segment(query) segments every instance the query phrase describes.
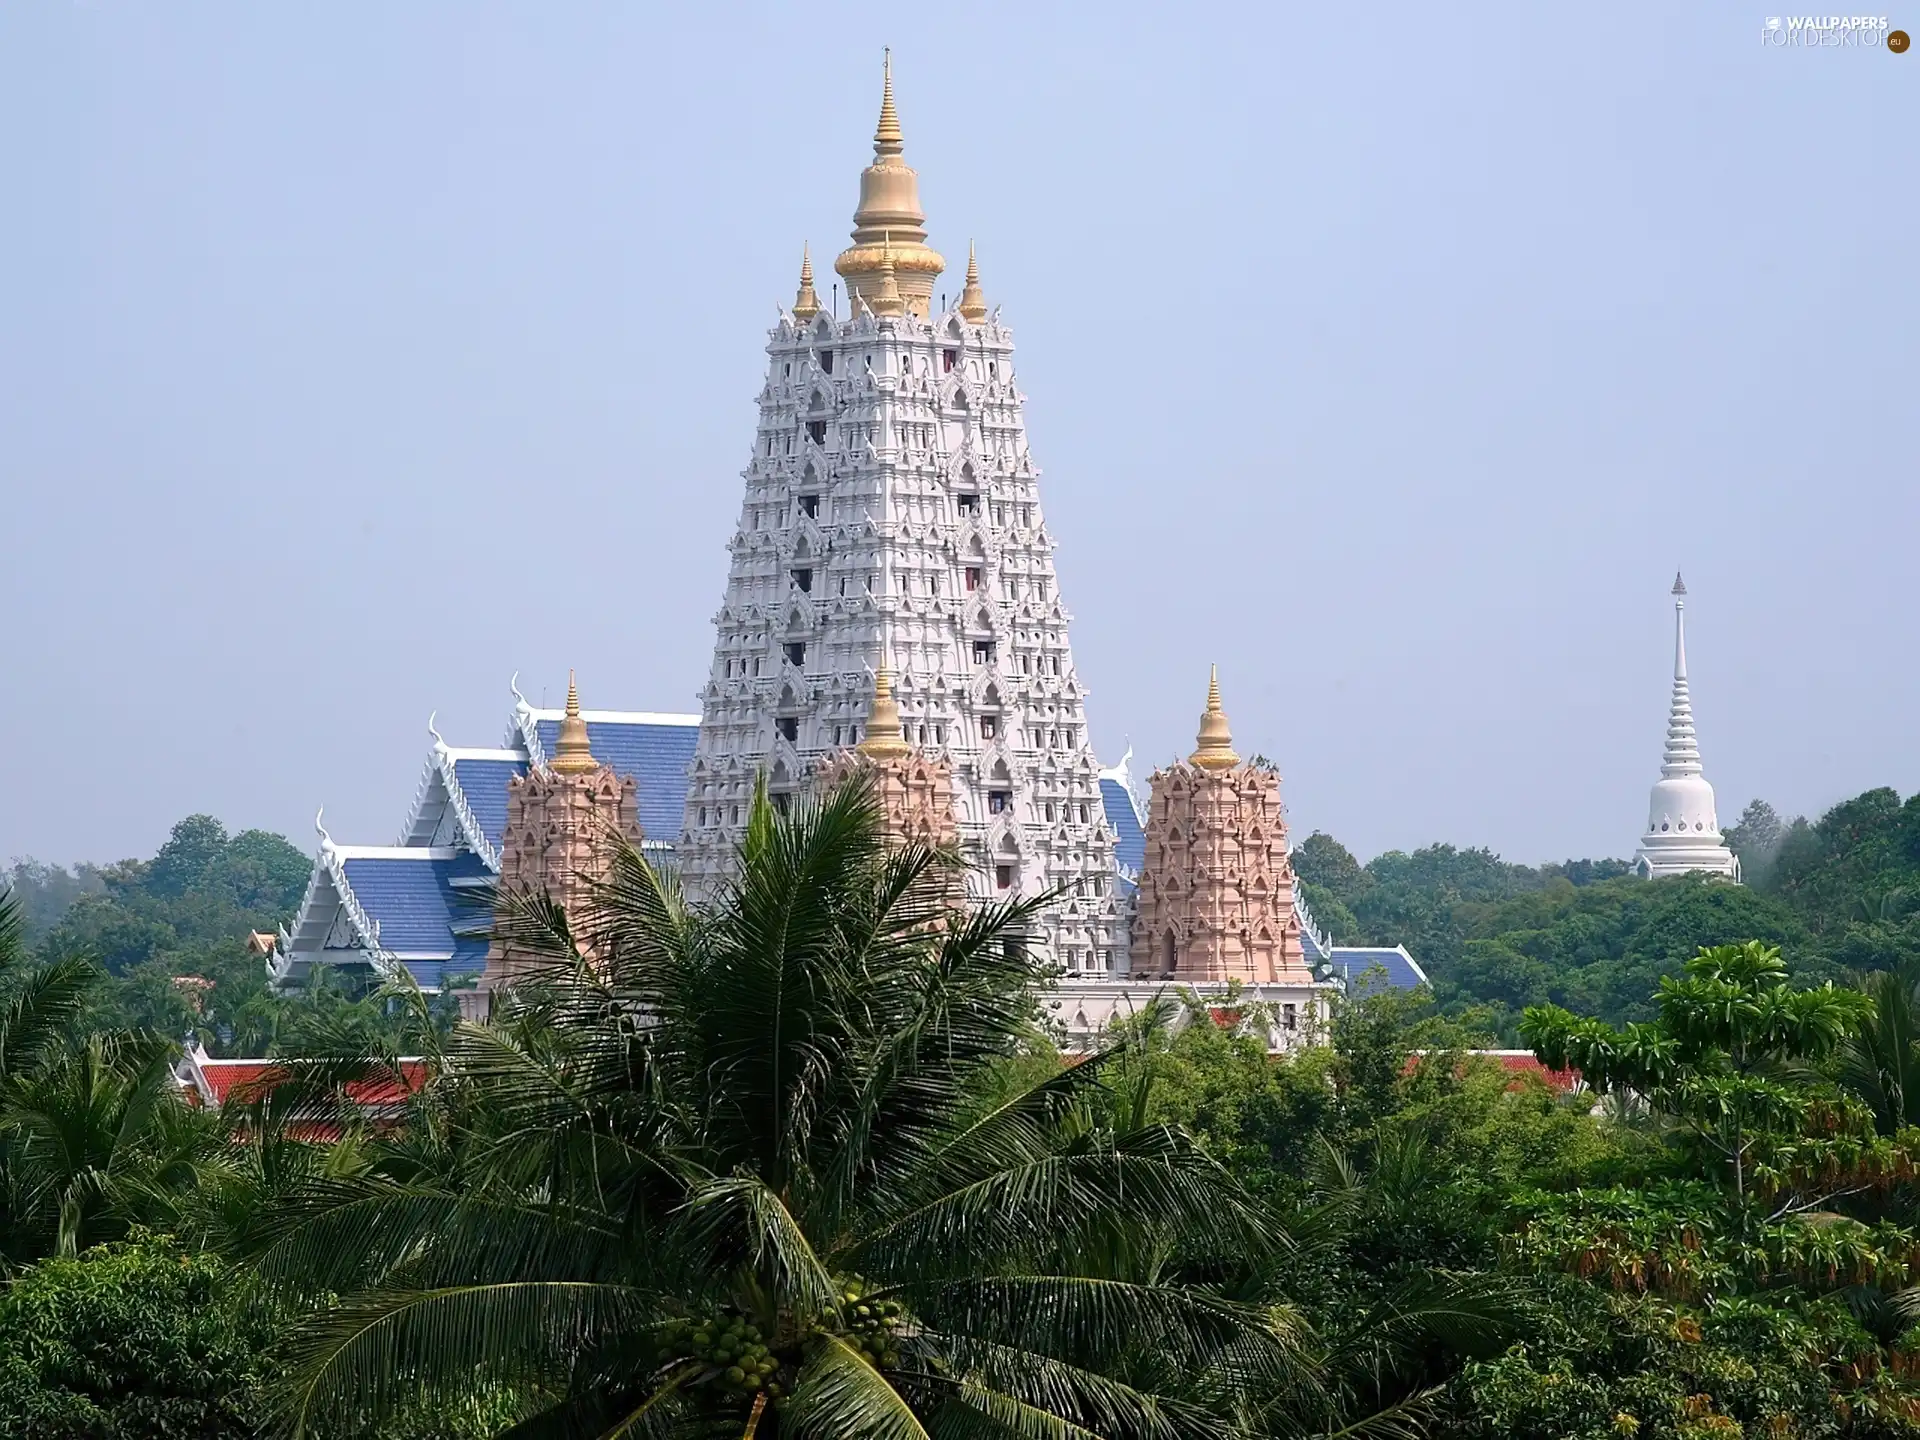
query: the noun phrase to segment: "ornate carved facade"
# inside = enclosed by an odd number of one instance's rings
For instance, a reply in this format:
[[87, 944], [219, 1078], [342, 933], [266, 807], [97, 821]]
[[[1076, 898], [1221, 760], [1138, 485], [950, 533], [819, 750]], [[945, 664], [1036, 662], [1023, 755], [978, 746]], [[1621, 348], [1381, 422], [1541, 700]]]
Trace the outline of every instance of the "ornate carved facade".
[[1293, 882], [1276, 771], [1243, 763], [1233, 751], [1215, 677], [1211, 685], [1195, 754], [1152, 775], [1146, 862], [1139, 883], [1132, 961], [1132, 974], [1189, 982], [1312, 983], [1294, 905]]
[[1072, 974], [1124, 973], [1128, 935], [1117, 892], [1114, 850], [1058, 582], [1014, 369], [1012, 336], [986, 302], [973, 264], [957, 303], [937, 313], [930, 301], [942, 259], [927, 247], [915, 173], [906, 163], [889, 80], [855, 219], [854, 244], [836, 263], [855, 300], [847, 317], [822, 306], [808, 259], [794, 303], [771, 332], [758, 424], [722, 602], [676, 859], [691, 894], [698, 896], [730, 869], [760, 776], [775, 796], [803, 791], [827, 758], [859, 742], [867, 722], [868, 676], [888, 659], [907, 737], [951, 777], [953, 820], [973, 897], [988, 901], [1063, 889], [1035, 936], [1038, 948]]
[[[554, 756], [546, 767], [535, 767], [509, 781], [498, 885], [501, 891], [529, 894], [544, 891], [577, 921], [588, 886], [606, 874], [612, 848], [620, 839], [639, 847], [643, 836], [637, 816], [637, 782], [594, 760], [572, 677]], [[529, 961], [496, 937], [490, 946], [481, 982], [482, 991], [509, 986]]]

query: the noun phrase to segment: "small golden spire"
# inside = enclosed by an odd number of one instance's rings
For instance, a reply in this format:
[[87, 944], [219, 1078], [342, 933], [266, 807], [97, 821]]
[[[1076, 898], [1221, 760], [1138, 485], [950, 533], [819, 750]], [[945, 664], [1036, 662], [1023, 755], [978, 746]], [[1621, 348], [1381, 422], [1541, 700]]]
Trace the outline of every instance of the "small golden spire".
[[564, 715], [560, 723], [558, 738], [550, 768], [556, 774], [572, 776], [591, 773], [600, 767], [591, 754], [587, 727], [581, 713], [574, 673], [570, 670], [568, 691]]
[[881, 760], [903, 758], [912, 753], [912, 748], [904, 738], [902, 718], [893, 693], [889, 668], [883, 663], [875, 673], [874, 696], [867, 723], [865, 737], [856, 748], [859, 753]]
[[890, 240], [883, 238], [882, 257], [879, 268], [879, 283], [868, 304], [874, 315], [884, 317], [897, 317], [907, 313], [907, 304], [898, 286], [894, 261]]
[[798, 322], [804, 323], [820, 312], [821, 306], [815, 289], [810, 259], [810, 247], [803, 242], [803, 258], [798, 291], [791, 311]]
[[969, 245], [969, 256], [963, 291], [957, 308], [960, 315], [971, 323], [979, 324], [987, 318], [988, 310], [980, 283], [978, 267], [971, 239]]
[[876, 157], [901, 154], [903, 149], [903, 137], [895, 105], [891, 82], [890, 47], [883, 50], [883, 97], [879, 119], [874, 137]]
[[1238, 766], [1241, 758], [1232, 750], [1229, 723], [1223, 711], [1215, 665], [1211, 671], [1207, 704], [1200, 723], [1196, 750], [1190, 757], [1190, 763], [1199, 768], [1211, 771], [1223, 771]]

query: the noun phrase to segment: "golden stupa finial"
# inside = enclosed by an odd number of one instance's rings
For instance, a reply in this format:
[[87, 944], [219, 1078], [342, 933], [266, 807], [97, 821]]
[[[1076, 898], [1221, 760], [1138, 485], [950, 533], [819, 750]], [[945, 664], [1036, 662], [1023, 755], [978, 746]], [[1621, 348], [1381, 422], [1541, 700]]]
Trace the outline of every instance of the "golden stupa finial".
[[591, 753], [587, 727], [581, 713], [574, 674], [570, 669], [568, 694], [553, 758], [549, 767], [554, 773], [571, 776], [591, 773], [600, 768]]
[[970, 323], [980, 324], [987, 318], [988, 309], [981, 286], [973, 243], [970, 239], [968, 263], [963, 290], [958, 307], [959, 314]]
[[892, 689], [890, 672], [884, 662], [875, 673], [874, 696], [866, 727], [866, 735], [856, 748], [862, 754], [881, 760], [903, 758], [912, 753], [912, 748], [904, 738], [902, 717]]
[[944, 259], [927, 245], [926, 217], [919, 198], [916, 172], [905, 162], [903, 135], [892, 89], [890, 49], [883, 62], [883, 93], [872, 162], [861, 172], [859, 198], [853, 217], [852, 244], [837, 257], [834, 269], [847, 280], [850, 300], [859, 299], [878, 313], [874, 300], [881, 281], [883, 250], [890, 247], [896, 285], [904, 302], [904, 313], [925, 319], [929, 314], [935, 280], [944, 269]]
[[898, 286], [894, 258], [889, 235], [883, 234], [882, 254], [879, 269], [879, 281], [875, 291], [868, 301], [868, 306], [874, 315], [882, 317], [897, 317], [907, 313], [907, 303]]
[[815, 289], [810, 259], [810, 245], [803, 243], [803, 259], [798, 290], [792, 312], [798, 322], [804, 323], [820, 312], [821, 306]]
[[1196, 749], [1190, 757], [1190, 763], [1199, 768], [1210, 771], [1225, 771], [1240, 764], [1240, 758], [1232, 749], [1229, 723], [1222, 707], [1216, 665], [1211, 670], [1207, 704], [1200, 723]]
[[891, 81], [890, 47], [883, 49], [883, 97], [874, 139], [876, 157], [901, 154], [903, 149], [903, 136], [895, 104]]

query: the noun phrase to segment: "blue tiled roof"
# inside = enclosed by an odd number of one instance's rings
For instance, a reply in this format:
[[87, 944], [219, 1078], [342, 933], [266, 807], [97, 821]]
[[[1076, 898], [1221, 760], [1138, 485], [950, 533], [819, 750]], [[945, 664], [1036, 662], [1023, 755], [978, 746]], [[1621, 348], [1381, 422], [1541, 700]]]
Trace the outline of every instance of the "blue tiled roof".
[[484, 938], [462, 937], [456, 940], [452, 956], [447, 959], [408, 959], [401, 963], [423, 989], [436, 990], [442, 988], [448, 979], [457, 976], [477, 973], [483, 969], [489, 944]]
[[[491, 879], [481, 858], [465, 852], [451, 859], [386, 856], [348, 856], [342, 863], [355, 898], [379, 928], [379, 946], [384, 951], [428, 957], [453, 957], [471, 937], [483, 935], [490, 923], [481, 891], [454, 888], [453, 881]], [[484, 958], [485, 940], [479, 939], [480, 955]]]
[[[681, 831], [690, 768], [698, 736], [698, 726], [589, 720], [587, 725], [592, 755], [620, 774], [638, 779], [637, 812], [643, 834], [648, 840], [675, 841]], [[539, 720], [536, 727], [543, 749], [552, 756], [558, 741], [558, 721]]]
[[1115, 834], [1115, 857], [1121, 865], [1136, 872], [1144, 868], [1146, 856], [1145, 836], [1133, 806], [1132, 799], [1125, 786], [1113, 779], [1102, 779], [1100, 783], [1103, 806], [1108, 824]]
[[461, 758], [454, 761], [455, 775], [480, 826], [490, 843], [497, 847], [501, 844], [507, 816], [508, 781], [526, 771], [526, 765], [521, 762], [493, 759]]
[[1400, 948], [1364, 947], [1345, 947], [1336, 945], [1332, 949], [1329, 964], [1334, 975], [1348, 980], [1355, 993], [1384, 988], [1410, 990], [1426, 982], [1426, 976]]

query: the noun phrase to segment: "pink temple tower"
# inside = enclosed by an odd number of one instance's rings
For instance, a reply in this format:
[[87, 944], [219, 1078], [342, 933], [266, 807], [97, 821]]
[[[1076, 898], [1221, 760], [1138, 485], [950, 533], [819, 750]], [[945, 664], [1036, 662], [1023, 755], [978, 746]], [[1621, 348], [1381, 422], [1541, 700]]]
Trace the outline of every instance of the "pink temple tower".
[[[572, 674], [553, 760], [543, 768], [536, 766], [509, 782], [507, 819], [501, 846], [500, 891], [531, 894], [544, 891], [578, 924], [589, 887], [606, 874], [614, 847], [622, 840], [638, 848], [643, 838], [636, 811], [637, 781], [594, 759]], [[511, 985], [531, 960], [496, 938], [490, 949], [480, 984], [483, 992]]]
[[[929, 757], [905, 739], [905, 725], [892, 689], [890, 670], [884, 665], [876, 672], [865, 737], [859, 744], [825, 758], [815, 772], [814, 783], [823, 793], [851, 780], [866, 778], [882, 811], [883, 834], [890, 848], [917, 844], [958, 855], [960, 840], [955, 820], [951, 764], [943, 758]], [[948, 907], [963, 906], [966, 898], [964, 876], [957, 870], [945, 872], [938, 882]]]
[[1134, 977], [1159, 976], [1187, 982], [1314, 983], [1302, 945], [1277, 772], [1262, 763], [1243, 763], [1232, 747], [1228, 720], [1222, 709], [1216, 671], [1213, 676], [1193, 755], [1153, 774], [1146, 834], [1146, 862], [1140, 877], [1131, 953]]

